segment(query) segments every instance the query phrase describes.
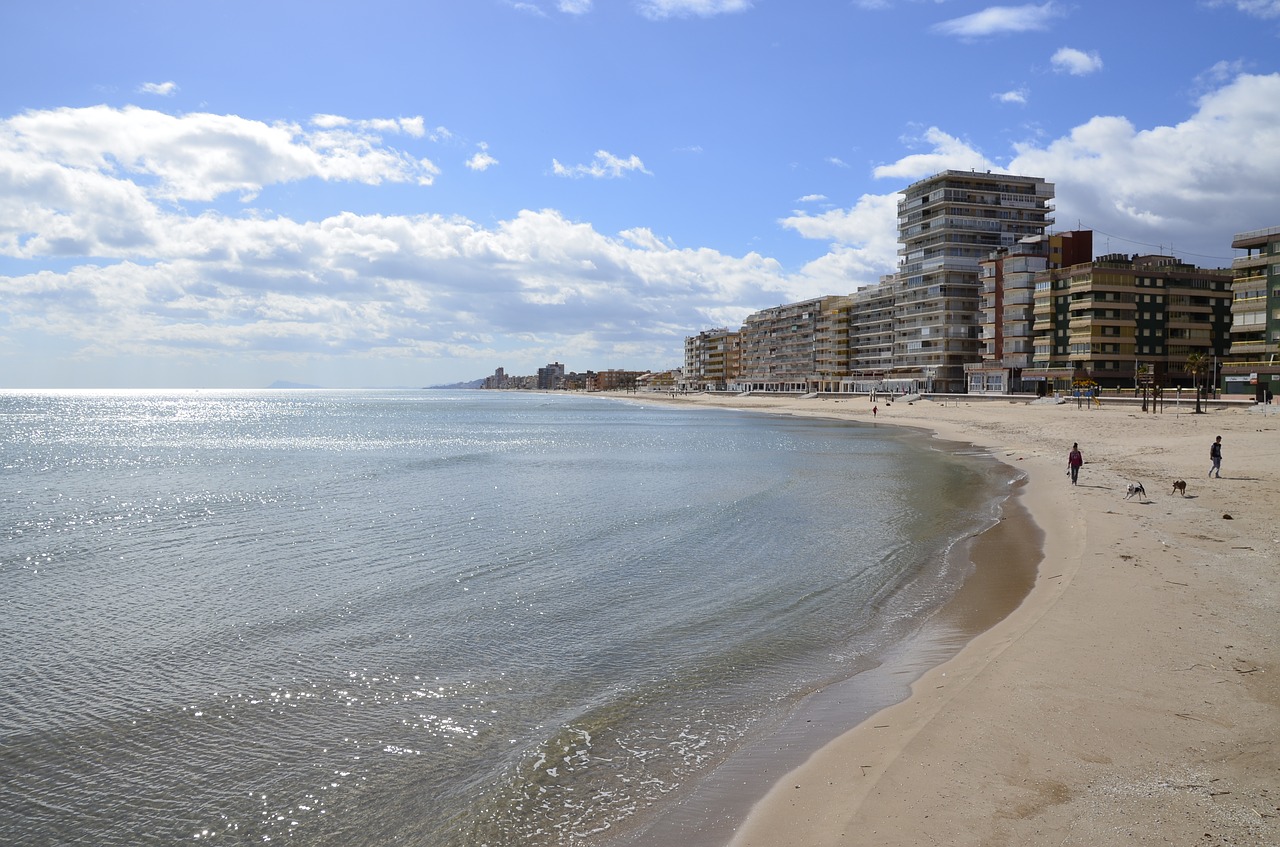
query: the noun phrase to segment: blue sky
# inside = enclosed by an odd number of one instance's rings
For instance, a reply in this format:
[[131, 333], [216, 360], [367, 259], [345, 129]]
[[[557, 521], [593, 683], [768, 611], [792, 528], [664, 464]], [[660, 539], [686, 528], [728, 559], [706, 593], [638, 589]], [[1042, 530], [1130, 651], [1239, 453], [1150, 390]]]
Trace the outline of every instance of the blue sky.
[[684, 337], [780, 303], [856, 290], [895, 270], [897, 191], [943, 168], [997, 170], [1043, 177], [1057, 185], [1056, 229], [1093, 228], [1096, 252], [1169, 252], [1207, 267], [1229, 266], [1233, 233], [1280, 224], [1280, 0], [1191, 0], [1156, 4], [1050, 0], [1008, 6], [962, 0], [460, 0], [429, 2], [42, 2], [0, 6], [0, 387], [262, 387], [279, 380], [339, 387], [430, 385], [564, 362], [570, 370], [678, 367]]

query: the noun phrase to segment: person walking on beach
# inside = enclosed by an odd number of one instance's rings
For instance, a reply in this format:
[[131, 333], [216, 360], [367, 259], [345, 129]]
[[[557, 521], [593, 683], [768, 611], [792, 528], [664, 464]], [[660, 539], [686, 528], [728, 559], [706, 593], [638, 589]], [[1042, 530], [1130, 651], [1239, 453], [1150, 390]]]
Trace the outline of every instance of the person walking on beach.
[[1208, 476], [1220, 478], [1220, 471], [1222, 456], [1221, 443], [1222, 439], [1221, 436], [1217, 436], [1214, 443], [1211, 445], [1209, 454], [1211, 459], [1211, 466]]
[[873, 419], [877, 416], [878, 412], [878, 406], [873, 406]]
[[1079, 449], [1078, 443], [1074, 443], [1069, 455], [1068, 460], [1068, 466], [1072, 486], [1077, 484], [1079, 470], [1083, 462], [1082, 454]]

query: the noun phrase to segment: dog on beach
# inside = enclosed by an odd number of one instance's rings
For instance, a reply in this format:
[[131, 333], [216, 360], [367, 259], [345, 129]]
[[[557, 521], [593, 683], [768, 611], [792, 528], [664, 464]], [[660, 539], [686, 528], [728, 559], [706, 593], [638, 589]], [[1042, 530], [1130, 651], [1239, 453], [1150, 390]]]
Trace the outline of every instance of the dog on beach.
[[1173, 483], [1173, 489], [1171, 493], [1180, 493], [1184, 498], [1186, 495], [1186, 482], [1183, 480], [1175, 480]]
[[1128, 484], [1127, 492], [1124, 498], [1125, 500], [1136, 497], [1142, 500], [1146, 500], [1146, 494], [1144, 486], [1139, 482], [1132, 482]]

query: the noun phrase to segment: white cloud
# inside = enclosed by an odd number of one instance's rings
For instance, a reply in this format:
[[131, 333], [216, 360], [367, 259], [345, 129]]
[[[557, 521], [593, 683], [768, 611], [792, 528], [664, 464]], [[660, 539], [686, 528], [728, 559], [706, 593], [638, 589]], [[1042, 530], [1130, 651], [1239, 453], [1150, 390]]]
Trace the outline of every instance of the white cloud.
[[[28, 113], [0, 122], [0, 254], [13, 260], [65, 267], [0, 276], [0, 313], [6, 318], [4, 344], [12, 349], [21, 339], [56, 339], [80, 365], [124, 360], [203, 365], [243, 357], [280, 363], [456, 359], [470, 370], [573, 355], [631, 356], [634, 362], [667, 363], [687, 332], [786, 298], [787, 280], [776, 262], [757, 255], [731, 257], [707, 249], [681, 249], [640, 228], [612, 238], [552, 211], [526, 211], [488, 228], [452, 217], [336, 214], [308, 222], [250, 212], [235, 217], [211, 210], [194, 215], [172, 202], [307, 178], [413, 179], [423, 166], [373, 142], [372, 130], [408, 131], [407, 127], [321, 115], [308, 129], [213, 115], [168, 116], [145, 110], [101, 108]], [[637, 157], [625, 159], [602, 152], [581, 173], [604, 176], [645, 169]], [[385, 166], [371, 173], [342, 160], [353, 149]], [[483, 144], [472, 166], [487, 160]]]
[[513, 9], [540, 17], [547, 17], [547, 15], [539, 6], [534, 3], [524, 2], [510, 2]]
[[592, 7], [592, 0], [559, 0], [558, 7], [561, 12], [568, 14], [585, 14], [591, 11]]
[[991, 95], [997, 102], [1024, 105], [1028, 103], [1030, 94], [1026, 86]]
[[950, 135], [935, 127], [929, 127], [921, 139], [903, 139], [908, 145], [920, 143], [931, 145], [933, 149], [925, 153], [910, 154], [892, 163], [876, 167], [873, 172], [877, 178], [894, 178], [913, 181], [946, 169], [971, 170], [969, 169], [989, 170], [997, 168], [986, 156], [963, 141]]
[[1212, 232], [1239, 232], [1276, 224], [1275, 196], [1280, 196], [1280, 73], [1263, 76], [1241, 75], [1226, 86], [1200, 98], [1196, 112], [1177, 125], [1138, 129], [1122, 116], [1097, 116], [1045, 145], [1021, 144], [1008, 167], [1018, 173], [1046, 176], [1057, 184], [1059, 227], [1074, 228], [1078, 224], [1139, 241], [1171, 245], [1209, 256], [1230, 256], [1228, 243], [1206, 243], [1206, 224], [1213, 223]]
[[742, 12], [752, 8], [753, 0], [642, 0], [637, 7], [641, 15], [652, 20], [663, 20], [673, 18], [696, 17], [713, 17], [717, 15]]
[[[0, 309], [12, 316], [11, 328], [72, 339], [95, 356], [204, 357], [248, 350], [262, 357], [334, 357], [457, 356], [468, 352], [456, 339], [485, 337], [559, 351], [574, 338], [575, 354], [629, 344], [643, 360], [662, 361], [690, 329], [707, 325], [727, 307], [744, 313], [786, 295], [786, 283], [776, 263], [754, 254], [737, 259], [709, 250], [680, 250], [639, 229], [611, 238], [551, 211], [525, 212], [488, 230], [466, 220], [436, 216], [394, 217], [341, 214], [315, 222], [170, 216], [161, 232], [174, 240], [169, 260], [77, 266], [64, 273], [42, 272], [8, 278], [0, 294]], [[205, 245], [205, 255], [183, 255], [179, 245]]]
[[1051, 59], [1051, 64], [1055, 71], [1078, 76], [1087, 75], [1099, 71], [1104, 65], [1098, 52], [1087, 53], [1076, 48], [1062, 47], [1054, 53]]
[[488, 145], [482, 142], [478, 145], [480, 150], [467, 160], [466, 165], [469, 169], [476, 171], [484, 171], [500, 163], [488, 151]]
[[160, 83], [144, 83], [139, 87], [139, 91], [143, 93], [153, 94], [166, 97], [171, 96], [178, 90], [177, 83], [170, 81]]
[[[306, 128], [203, 114], [174, 117], [139, 109], [75, 109], [29, 112], [0, 121], [0, 253], [11, 270], [0, 278], [5, 349], [34, 349], [56, 339], [82, 367], [115, 358], [206, 365], [235, 358], [284, 363], [352, 361], [351, 373], [375, 363], [449, 360], [477, 375], [503, 363], [512, 372], [571, 354], [587, 366], [602, 358], [652, 364], [671, 362], [685, 335], [711, 325], [733, 325], [754, 309], [823, 294], [847, 293], [896, 268], [896, 208], [900, 188], [940, 170], [977, 168], [1045, 177], [1057, 185], [1057, 229], [1091, 228], [1107, 237], [1162, 245], [1183, 258], [1230, 256], [1228, 234], [1273, 225], [1280, 188], [1280, 75], [1240, 75], [1201, 97], [1185, 120], [1141, 129], [1122, 116], [1095, 116], [1059, 138], [1024, 142], [998, 164], [973, 145], [936, 127], [904, 141], [908, 154], [873, 170], [893, 191], [860, 196], [851, 208], [794, 212], [777, 223], [785, 230], [828, 244], [822, 255], [792, 274], [762, 255], [729, 256], [712, 249], [683, 247], [643, 226], [610, 235], [553, 210], [524, 211], [491, 225], [440, 215], [328, 214], [306, 221], [260, 212], [189, 211], [176, 202], [302, 179], [417, 180], [421, 175], [417, 161], [378, 142], [373, 124], [330, 116]], [[644, 165], [601, 152], [581, 175], [616, 176]], [[346, 161], [362, 151], [367, 163]]]
[[567, 166], [553, 159], [553, 171], [555, 175], [571, 178], [591, 177], [596, 178], [619, 178], [629, 171], [637, 171], [641, 173], [649, 174], [642, 162], [635, 154], [623, 159], [603, 150], [596, 152], [592, 163]]
[[[1115, 251], [1150, 252], [1160, 249], [1209, 268], [1230, 264], [1229, 235], [1276, 223], [1274, 197], [1280, 195], [1280, 73], [1263, 76], [1242, 75], [1200, 99], [1195, 113], [1175, 125], [1140, 130], [1124, 117], [1095, 116], [1066, 135], [1043, 144], [1026, 142], [1016, 146], [1012, 158], [996, 163], [963, 141], [935, 127], [904, 143], [929, 145], [929, 151], [910, 154], [874, 169], [875, 177], [897, 180], [899, 187], [946, 169], [977, 169], [1043, 177], [1056, 184], [1056, 230], [1095, 229], [1099, 248], [1114, 239]], [[866, 282], [894, 269], [896, 258], [896, 204], [901, 194], [864, 195], [852, 209], [835, 209], [816, 216], [798, 212], [779, 223], [805, 237], [831, 241], [830, 251], [788, 280], [789, 290], [842, 294], [841, 283]]]
[[[341, 116], [326, 114], [318, 114], [312, 117], [310, 124], [321, 129], [345, 129], [357, 132], [376, 134], [404, 134], [419, 138], [425, 137], [426, 133], [423, 117], [419, 116], [411, 118], [379, 119], [356, 120]], [[448, 131], [438, 127], [434, 134], [443, 134], [447, 137]]]
[[[228, 193], [251, 199], [267, 185], [309, 178], [369, 183], [406, 182], [429, 185], [439, 172], [434, 164], [383, 145], [374, 122], [356, 122], [320, 117], [313, 132], [287, 123], [267, 124], [230, 115], [195, 113], [178, 116], [134, 107], [97, 106], [25, 112], [0, 123], [0, 155], [38, 171], [54, 169], [70, 180], [94, 182], [94, 175], [107, 180], [133, 177], [130, 187], [152, 197], [172, 201], [211, 201]], [[397, 119], [384, 127], [414, 135], [416, 121]]]
[[1225, 5], [1233, 7], [1243, 13], [1265, 19], [1280, 17], [1280, 0], [1208, 0], [1209, 5], [1216, 7]]
[[1196, 76], [1193, 82], [1192, 89], [1197, 97], [1201, 96], [1214, 90], [1229, 82], [1246, 70], [1245, 63], [1239, 60], [1229, 62], [1225, 60], [1216, 63]]
[[780, 221], [781, 225], [807, 238], [831, 241], [831, 248], [827, 254], [807, 265], [789, 284], [797, 300], [825, 294], [845, 294], [874, 281], [896, 269], [898, 248], [896, 223], [898, 194], [863, 195], [852, 209], [829, 210], [820, 215], [797, 213]]
[[1011, 33], [1046, 30], [1053, 19], [1066, 13], [1053, 1], [1040, 4], [1030, 4], [1019, 6], [993, 6], [972, 14], [935, 24], [933, 30], [942, 34], [970, 38], [974, 38]]

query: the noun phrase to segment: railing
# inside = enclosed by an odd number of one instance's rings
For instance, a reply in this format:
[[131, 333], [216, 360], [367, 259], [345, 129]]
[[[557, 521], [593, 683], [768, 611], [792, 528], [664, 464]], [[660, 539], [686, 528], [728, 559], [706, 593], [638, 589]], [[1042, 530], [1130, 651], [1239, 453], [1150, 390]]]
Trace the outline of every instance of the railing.
[[1237, 234], [1233, 239], [1233, 242], [1249, 240], [1275, 235], [1280, 235], [1280, 225], [1266, 228]]

